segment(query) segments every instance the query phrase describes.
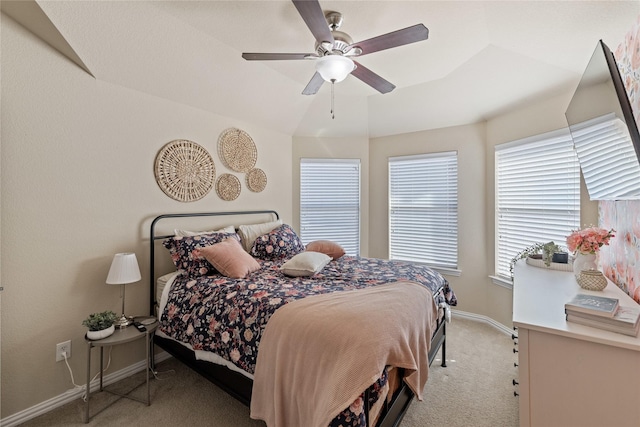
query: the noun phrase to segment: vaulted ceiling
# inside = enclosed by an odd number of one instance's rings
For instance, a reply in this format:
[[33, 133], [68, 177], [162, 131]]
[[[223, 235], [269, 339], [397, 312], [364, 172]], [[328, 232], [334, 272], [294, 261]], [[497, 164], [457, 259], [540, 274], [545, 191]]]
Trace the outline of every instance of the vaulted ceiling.
[[428, 40], [363, 56], [357, 61], [397, 86], [393, 92], [382, 95], [352, 76], [334, 86], [335, 119], [331, 119], [331, 85], [326, 82], [315, 96], [301, 95], [315, 71], [313, 61], [244, 61], [242, 52], [314, 52], [314, 38], [291, 1], [1, 1], [2, 11], [25, 26], [97, 79], [291, 135], [330, 137], [366, 136], [374, 137], [483, 121], [537, 99], [574, 90], [599, 38], [615, 50], [640, 15], [640, 1], [605, 1], [321, 1], [322, 10], [342, 12], [345, 21], [340, 29], [359, 41], [421, 23], [429, 29]]

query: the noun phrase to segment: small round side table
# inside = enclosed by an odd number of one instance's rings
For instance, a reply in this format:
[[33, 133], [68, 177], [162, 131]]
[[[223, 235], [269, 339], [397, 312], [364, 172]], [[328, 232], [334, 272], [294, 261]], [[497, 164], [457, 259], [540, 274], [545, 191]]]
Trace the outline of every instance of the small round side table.
[[[83, 422], [88, 424], [90, 417], [90, 408], [89, 410], [90, 396], [91, 366], [91, 349], [95, 347], [100, 347], [100, 384], [99, 391], [104, 391], [144, 403], [149, 407], [150, 403], [149, 372], [153, 365], [153, 339], [155, 331], [159, 324], [157, 320], [150, 324], [145, 325], [146, 331], [140, 331], [133, 325], [120, 329], [116, 328], [115, 332], [111, 336], [98, 340], [90, 340], [85, 337], [88, 346], [87, 357], [87, 365], [86, 388], [87, 393], [84, 417]], [[107, 390], [103, 388], [103, 355], [104, 347], [108, 347], [132, 342], [138, 340], [144, 340], [146, 349], [146, 400], [140, 399], [136, 397]]]

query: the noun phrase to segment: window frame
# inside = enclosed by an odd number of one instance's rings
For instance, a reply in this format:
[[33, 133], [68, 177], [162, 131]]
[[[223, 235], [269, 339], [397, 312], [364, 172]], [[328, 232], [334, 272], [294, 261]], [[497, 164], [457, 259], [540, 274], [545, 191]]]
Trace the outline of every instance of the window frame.
[[[443, 273], [459, 275], [459, 260], [458, 187], [459, 183], [458, 170], [458, 151], [444, 151], [413, 155], [388, 157], [388, 207], [389, 259], [395, 259], [427, 265]], [[438, 211], [437, 215], [421, 215], [417, 212], [427, 210]], [[418, 251], [413, 239], [417, 236], [423, 242]], [[410, 200], [409, 204], [402, 206], [397, 205], [402, 198]], [[423, 175], [415, 175], [416, 169], [429, 170]], [[406, 212], [396, 212], [401, 208]], [[403, 221], [406, 228], [402, 229]]]
[[[552, 241], [562, 247], [566, 247], [566, 237], [572, 230], [580, 227], [580, 167], [569, 130], [565, 128], [494, 146], [495, 148], [495, 258], [493, 279], [495, 284], [511, 287], [512, 281], [510, 267], [511, 261], [519, 252], [534, 244]], [[570, 179], [569, 185], [560, 185], [564, 173], [564, 179]], [[504, 199], [509, 192], [513, 193], [513, 199], [504, 201]], [[543, 236], [535, 241], [526, 240], [530, 236]], [[537, 193], [543, 197], [543, 203], [538, 204]], [[561, 197], [566, 196], [566, 205], [562, 205]], [[503, 165], [509, 156], [511, 164]], [[523, 185], [519, 182], [524, 181], [526, 176], [527, 184]], [[507, 181], [502, 180], [506, 175], [510, 176]], [[516, 204], [530, 206], [520, 208]], [[502, 219], [509, 213], [510, 219]], [[544, 223], [545, 227], [541, 229], [540, 223]], [[564, 210], [565, 216], [559, 215]], [[520, 218], [516, 220], [518, 213]]]
[[[362, 208], [361, 198], [362, 192], [361, 160], [357, 158], [301, 158], [299, 163], [300, 173], [300, 237], [305, 245], [315, 240], [330, 240], [340, 244], [348, 255], [360, 256]], [[305, 166], [311, 168], [315, 166], [315, 174], [324, 174], [314, 185], [327, 185], [327, 188], [322, 188], [321, 202], [323, 207], [332, 207], [337, 215], [330, 216], [330, 209], [322, 214], [312, 207], [313, 202], [304, 194], [306, 182], [311, 176], [305, 177]], [[340, 195], [334, 192], [340, 188], [345, 189], [342, 201], [349, 202], [349, 198], [357, 194], [355, 203], [327, 203], [327, 201], [338, 201]], [[326, 218], [316, 218], [316, 224], [309, 224], [305, 216], [315, 214]], [[357, 188], [347, 188], [350, 181], [355, 179]], [[348, 167], [355, 168], [355, 174], [348, 175]], [[356, 225], [348, 223], [354, 219], [348, 217], [355, 214]], [[342, 175], [335, 175], [342, 170], [346, 173]], [[351, 206], [351, 213], [348, 207]], [[319, 201], [315, 201], [317, 206]]]

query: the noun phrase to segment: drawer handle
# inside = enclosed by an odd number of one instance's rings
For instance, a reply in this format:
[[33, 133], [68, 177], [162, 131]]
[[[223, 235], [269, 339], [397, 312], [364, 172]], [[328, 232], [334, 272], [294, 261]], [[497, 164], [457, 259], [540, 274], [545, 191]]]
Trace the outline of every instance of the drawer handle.
[[514, 379], [512, 381], [513, 386], [515, 386], [519, 384], [519, 382]]
[[520, 395], [515, 391], [513, 392], [515, 397], [518, 397]]
[[513, 351], [513, 353], [518, 353], [518, 350], [514, 348]]
[[518, 367], [519, 366], [515, 361], [514, 363], [514, 367]]

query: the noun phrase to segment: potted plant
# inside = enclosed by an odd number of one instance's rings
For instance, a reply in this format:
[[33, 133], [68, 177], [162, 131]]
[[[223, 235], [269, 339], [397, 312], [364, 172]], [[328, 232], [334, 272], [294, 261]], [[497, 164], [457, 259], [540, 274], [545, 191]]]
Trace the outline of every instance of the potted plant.
[[89, 340], [96, 340], [108, 337], [109, 336], [114, 333], [115, 329], [114, 323], [117, 319], [117, 315], [112, 311], [105, 311], [103, 312], [90, 314], [82, 323], [82, 325], [86, 326], [89, 330], [86, 335]]
[[551, 262], [552, 262], [553, 254], [560, 250], [560, 246], [559, 246], [552, 241], [542, 245], [542, 258], [544, 261], [546, 266], [549, 267]]
[[517, 261], [528, 257], [542, 259], [547, 267], [549, 267], [552, 261], [553, 254], [561, 248], [552, 241], [545, 243], [536, 243], [522, 250], [514, 257], [512, 259], [510, 263], [510, 274], [513, 281], [513, 269]]

